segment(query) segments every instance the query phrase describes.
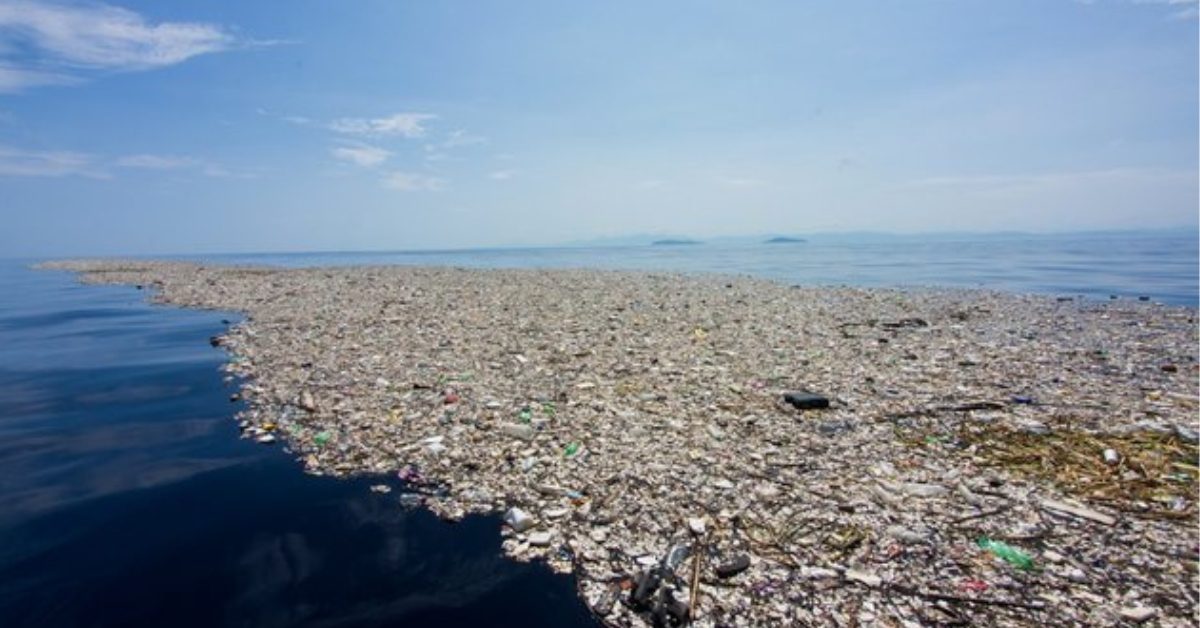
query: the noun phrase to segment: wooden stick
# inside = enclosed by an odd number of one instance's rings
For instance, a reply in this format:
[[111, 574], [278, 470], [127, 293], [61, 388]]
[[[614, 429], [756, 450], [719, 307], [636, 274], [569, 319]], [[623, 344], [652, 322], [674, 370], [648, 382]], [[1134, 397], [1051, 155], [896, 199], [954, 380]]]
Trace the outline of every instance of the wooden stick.
[[1097, 511], [1072, 504], [1048, 499], [1044, 499], [1041, 504], [1042, 508], [1058, 514], [1066, 514], [1100, 523], [1104, 525], [1111, 526], [1116, 524], [1116, 518]]
[[988, 598], [977, 598], [921, 591], [901, 585], [893, 584], [890, 588], [895, 591], [903, 594], [915, 596], [927, 599], [993, 606], [1012, 607], [1039, 611], [1047, 609], [1044, 604], [1031, 604], [1022, 602]]
[[997, 508], [966, 516], [951, 521], [952, 524], [956, 525], [971, 520], [985, 517], [1002, 513], [1011, 509], [1010, 504]]
[[693, 622], [697, 617], [697, 606], [699, 583], [700, 567], [703, 556], [704, 547], [703, 544], [703, 537], [699, 537], [696, 543], [696, 547], [694, 552], [692, 577], [690, 597], [688, 611], [689, 617]]

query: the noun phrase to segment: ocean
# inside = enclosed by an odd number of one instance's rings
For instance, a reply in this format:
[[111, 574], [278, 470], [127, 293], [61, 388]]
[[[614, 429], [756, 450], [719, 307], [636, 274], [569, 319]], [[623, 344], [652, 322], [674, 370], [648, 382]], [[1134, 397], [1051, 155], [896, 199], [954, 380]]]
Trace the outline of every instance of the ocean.
[[[307, 476], [283, 449], [240, 440], [233, 417], [240, 407], [218, 368], [226, 356], [207, 342], [238, 315], [150, 305], [134, 287], [80, 285], [70, 273], [30, 270], [33, 259], [0, 261], [0, 504], [0, 622], [5, 626], [427, 626], [594, 626], [570, 578], [501, 558], [499, 517], [477, 517], [451, 524], [400, 505], [398, 481], [374, 477], [345, 480]], [[1199, 258], [1196, 233], [817, 240], [784, 244], [755, 243], [415, 252], [181, 256], [212, 262], [299, 266], [365, 264], [447, 265], [477, 267], [587, 267], [748, 274], [796, 284], [880, 286], [953, 286], [1101, 299], [1145, 297], [1166, 304], [1197, 307]], [[368, 486], [382, 482], [397, 487], [391, 494], [373, 493]]]
[[[207, 343], [235, 314], [149, 305], [134, 287], [82, 286], [68, 273], [30, 270], [22, 262], [0, 262], [0, 466], [0, 624], [6, 628], [76, 626], [212, 627], [217, 626], [596, 626], [569, 577], [554, 575], [538, 565], [514, 563], [501, 557], [499, 517], [470, 517], [454, 525], [399, 504], [400, 483], [393, 478], [366, 477], [347, 480], [310, 476], [281, 448], [239, 439], [231, 386], [218, 369], [226, 354]], [[378, 482], [397, 487], [387, 495], [368, 490]]]

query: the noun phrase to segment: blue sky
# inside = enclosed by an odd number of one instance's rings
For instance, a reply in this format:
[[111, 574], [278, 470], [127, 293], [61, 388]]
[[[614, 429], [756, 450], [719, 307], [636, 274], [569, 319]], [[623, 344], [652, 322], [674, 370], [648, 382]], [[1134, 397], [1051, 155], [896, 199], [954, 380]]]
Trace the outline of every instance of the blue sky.
[[1197, 227], [1197, 4], [1196, 0], [763, 2], [215, 2], [209, 1], [90, 3], [1, 0], [0, 8], [0, 249], [12, 256], [434, 248], [542, 244], [635, 233], [667, 233], [697, 236], [827, 231], [1068, 230]]

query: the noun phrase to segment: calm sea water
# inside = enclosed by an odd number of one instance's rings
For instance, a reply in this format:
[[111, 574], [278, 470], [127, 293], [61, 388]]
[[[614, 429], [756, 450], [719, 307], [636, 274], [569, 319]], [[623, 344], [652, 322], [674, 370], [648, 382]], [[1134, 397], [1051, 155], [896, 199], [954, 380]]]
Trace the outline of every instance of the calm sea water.
[[[339, 480], [306, 476], [285, 452], [238, 439], [229, 393], [218, 368], [225, 355], [206, 343], [234, 315], [147, 305], [143, 293], [128, 287], [78, 285], [69, 273], [30, 271], [25, 261], [0, 262], [0, 537], [0, 626], [455, 626], [594, 626], [568, 578], [553, 576], [541, 567], [507, 562], [499, 553], [498, 519], [480, 516], [452, 525], [400, 506], [396, 492], [384, 496], [367, 490], [378, 478]], [[808, 243], [381, 253], [215, 256], [210, 260], [296, 266], [372, 263], [496, 267], [587, 267], [746, 273], [794, 283], [911, 286], [960, 286], [1102, 298], [1148, 296], [1158, 301], [1196, 307], [1198, 258], [1196, 233], [1174, 236], [1146, 234], [885, 241], [812, 241]]]
[[30, 271], [19, 264], [0, 262], [0, 549], [0, 627], [115, 626], [596, 626], [575, 593], [573, 581], [535, 565], [518, 564], [501, 557], [498, 517], [474, 517], [453, 525], [400, 506], [397, 492], [381, 496], [368, 490], [379, 478], [344, 480], [307, 476], [283, 450], [240, 440], [233, 416], [237, 409], [218, 369], [225, 354], [206, 343], [232, 315], [149, 306], [135, 288], [81, 286], [67, 273]]
[[217, 262], [236, 262], [294, 266], [371, 264], [446, 265], [477, 267], [572, 267], [732, 273], [753, 275], [798, 284], [877, 286], [948, 286], [1101, 298], [1146, 296], [1165, 303], [1197, 307], [1200, 260], [1197, 231], [1174, 234], [1152, 233], [942, 237], [927, 239], [912, 237], [876, 239], [816, 239], [794, 244], [702, 244], [698, 245], [548, 248], [402, 252], [243, 255], [202, 258]]

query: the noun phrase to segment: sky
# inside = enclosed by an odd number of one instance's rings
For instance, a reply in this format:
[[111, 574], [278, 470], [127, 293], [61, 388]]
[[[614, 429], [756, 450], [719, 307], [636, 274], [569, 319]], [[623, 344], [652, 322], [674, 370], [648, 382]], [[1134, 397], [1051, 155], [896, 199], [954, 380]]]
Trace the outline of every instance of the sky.
[[1038, 232], [1143, 228], [1198, 229], [1198, 0], [1018, 0], [577, 2], [498, 0], [430, 2], [196, 0], [94, 3], [0, 0], [0, 257], [444, 248], [543, 245], [646, 232], [705, 237], [834, 231], [926, 232], [1015, 230]]

